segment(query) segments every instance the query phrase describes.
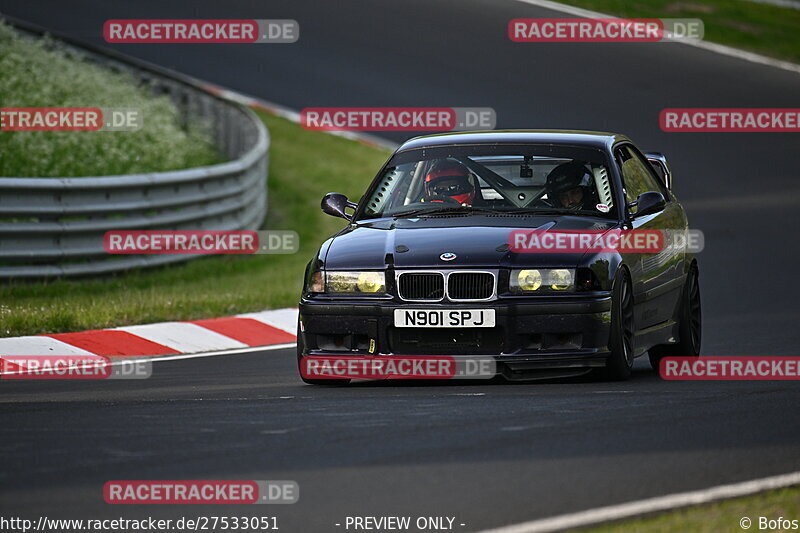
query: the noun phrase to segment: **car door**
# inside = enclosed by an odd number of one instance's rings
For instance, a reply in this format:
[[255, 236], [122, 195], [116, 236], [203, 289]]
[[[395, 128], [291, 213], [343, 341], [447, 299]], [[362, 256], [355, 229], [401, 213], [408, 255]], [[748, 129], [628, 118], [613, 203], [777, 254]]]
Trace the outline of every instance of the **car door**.
[[[620, 171], [629, 227], [635, 230], [669, 230], [664, 235], [672, 235], [675, 231], [687, 230], [687, 221], [682, 208], [672, 198], [662, 181], [658, 179], [652, 167], [638, 149], [630, 142], [623, 142], [614, 147], [614, 156]], [[634, 287], [636, 329], [640, 331], [663, 324], [667, 324], [672, 317], [677, 304], [683, 282], [684, 262], [686, 257], [685, 248], [669, 246], [656, 253], [629, 254], [626, 260], [631, 268]], [[665, 197], [666, 207], [659, 212], [638, 216], [636, 214], [637, 207], [626, 207], [637, 199], [640, 194], [650, 191], [660, 192]]]

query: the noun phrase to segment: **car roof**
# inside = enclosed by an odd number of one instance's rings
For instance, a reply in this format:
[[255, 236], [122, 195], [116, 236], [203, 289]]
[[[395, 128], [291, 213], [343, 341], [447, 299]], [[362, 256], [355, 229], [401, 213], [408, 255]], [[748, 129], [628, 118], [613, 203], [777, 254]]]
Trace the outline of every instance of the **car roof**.
[[490, 130], [492, 131], [452, 132], [415, 137], [405, 142], [398, 148], [398, 152], [415, 149], [439, 146], [479, 144], [554, 144], [577, 145], [609, 149], [616, 143], [620, 141], [629, 141], [627, 137], [615, 133], [574, 130]]

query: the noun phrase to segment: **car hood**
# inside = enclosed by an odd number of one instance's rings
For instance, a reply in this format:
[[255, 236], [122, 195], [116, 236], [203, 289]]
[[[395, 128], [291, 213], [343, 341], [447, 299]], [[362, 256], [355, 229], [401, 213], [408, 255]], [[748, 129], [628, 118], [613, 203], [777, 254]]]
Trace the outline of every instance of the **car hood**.
[[[479, 215], [449, 217], [431, 217], [408, 219], [378, 219], [360, 222], [349, 226], [332, 238], [325, 259], [325, 268], [330, 270], [345, 269], [381, 269], [392, 263], [398, 268], [453, 268], [476, 267], [490, 268], [524, 266], [577, 266], [584, 253], [512, 253], [507, 250], [510, 231], [522, 229], [561, 230], [607, 230], [616, 227], [615, 223], [606, 219], [581, 216]], [[446, 261], [440, 257], [444, 253], [456, 254], [454, 259]]]

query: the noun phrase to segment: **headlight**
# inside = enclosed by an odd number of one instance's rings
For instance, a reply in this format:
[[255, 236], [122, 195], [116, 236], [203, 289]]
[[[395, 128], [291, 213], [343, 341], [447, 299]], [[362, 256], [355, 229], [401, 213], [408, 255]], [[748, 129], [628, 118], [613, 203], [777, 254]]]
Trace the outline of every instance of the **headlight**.
[[365, 272], [351, 271], [329, 271], [324, 273], [326, 278], [325, 292], [330, 293], [371, 294], [384, 293], [386, 292], [384, 272], [369, 271]]
[[363, 272], [358, 275], [357, 285], [356, 285], [360, 292], [369, 293], [385, 292], [385, 282], [384, 273], [380, 272]]
[[542, 284], [542, 276], [540, 271], [534, 269], [532, 270], [519, 270], [517, 277], [517, 285], [520, 290], [525, 291], [534, 291], [540, 288]]
[[550, 274], [548, 282], [552, 290], [564, 291], [574, 288], [574, 276], [571, 270], [563, 269], [550, 270]]
[[574, 270], [566, 269], [525, 269], [521, 270], [512, 270], [510, 280], [510, 290], [517, 293], [536, 292], [561, 292], [574, 290]]

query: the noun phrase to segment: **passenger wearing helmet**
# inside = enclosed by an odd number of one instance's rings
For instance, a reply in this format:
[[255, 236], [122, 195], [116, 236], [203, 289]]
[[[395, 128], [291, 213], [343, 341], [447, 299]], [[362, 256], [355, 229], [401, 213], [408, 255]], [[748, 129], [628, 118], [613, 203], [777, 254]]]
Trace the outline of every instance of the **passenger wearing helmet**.
[[461, 163], [449, 160], [443, 160], [434, 164], [426, 176], [424, 181], [425, 197], [422, 202], [447, 202], [447, 197], [462, 205], [472, 205], [475, 198], [475, 188], [470, 179], [468, 169]]
[[593, 178], [583, 163], [579, 161], [573, 161], [559, 165], [547, 175], [546, 186], [548, 201], [554, 207], [575, 210], [594, 210], [597, 203]]

